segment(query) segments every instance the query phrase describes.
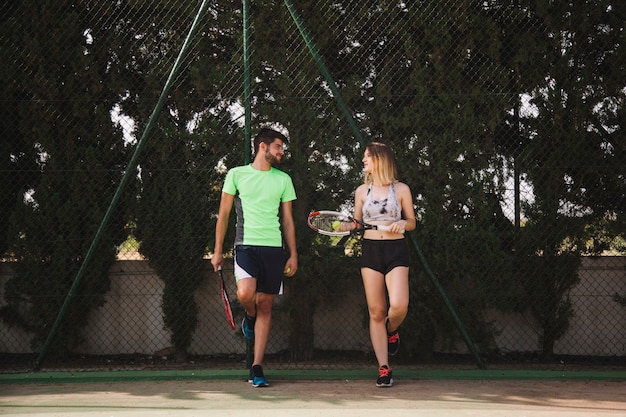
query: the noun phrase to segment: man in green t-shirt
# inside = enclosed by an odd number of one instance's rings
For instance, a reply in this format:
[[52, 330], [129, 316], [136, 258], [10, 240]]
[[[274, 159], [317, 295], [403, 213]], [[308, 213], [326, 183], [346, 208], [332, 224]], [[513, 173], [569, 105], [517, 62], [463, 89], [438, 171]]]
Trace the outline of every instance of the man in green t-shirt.
[[[251, 164], [233, 168], [228, 171], [223, 186], [215, 234], [215, 247], [211, 262], [216, 272], [223, 262], [223, 244], [230, 214], [234, 204], [237, 215], [234, 260], [235, 277], [237, 281], [237, 296], [245, 311], [242, 330], [247, 340], [254, 340], [254, 361], [248, 379], [256, 388], [270, 385], [263, 373], [262, 365], [270, 331], [273, 299], [281, 291], [283, 276], [291, 277], [296, 273], [298, 262], [294, 222], [292, 212], [292, 201], [297, 198], [290, 176], [275, 168], [284, 155], [284, 144], [289, 141], [283, 134], [271, 129], [263, 128], [254, 139], [255, 158]], [[283, 249], [283, 239], [288, 253]]]

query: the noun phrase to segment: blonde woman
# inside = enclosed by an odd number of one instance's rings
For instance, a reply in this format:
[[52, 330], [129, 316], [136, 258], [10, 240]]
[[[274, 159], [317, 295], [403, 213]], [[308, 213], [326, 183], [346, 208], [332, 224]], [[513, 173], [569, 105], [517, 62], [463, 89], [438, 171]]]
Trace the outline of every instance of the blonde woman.
[[376, 387], [391, 387], [393, 383], [392, 373], [389, 363], [389, 356], [397, 353], [399, 346], [398, 328], [407, 315], [409, 300], [409, 257], [404, 232], [414, 230], [416, 225], [412, 196], [410, 189], [405, 183], [399, 182], [395, 158], [390, 148], [384, 144], [373, 141], [366, 146], [363, 158], [365, 181], [355, 190], [355, 218], [370, 224], [389, 225], [390, 231], [368, 230], [364, 232], [362, 248], [361, 273], [368, 307], [370, 336], [379, 367]]

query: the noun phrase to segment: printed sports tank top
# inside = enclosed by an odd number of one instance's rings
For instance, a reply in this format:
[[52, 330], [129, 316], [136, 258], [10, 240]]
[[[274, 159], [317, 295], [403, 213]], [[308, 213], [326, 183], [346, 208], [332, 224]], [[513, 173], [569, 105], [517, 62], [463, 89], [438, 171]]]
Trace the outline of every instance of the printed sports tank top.
[[374, 221], [389, 221], [394, 222], [401, 219], [401, 207], [396, 197], [394, 184], [392, 183], [389, 187], [389, 192], [386, 198], [382, 200], [374, 200], [372, 197], [371, 183], [368, 187], [366, 198], [362, 209], [363, 219], [366, 223]]

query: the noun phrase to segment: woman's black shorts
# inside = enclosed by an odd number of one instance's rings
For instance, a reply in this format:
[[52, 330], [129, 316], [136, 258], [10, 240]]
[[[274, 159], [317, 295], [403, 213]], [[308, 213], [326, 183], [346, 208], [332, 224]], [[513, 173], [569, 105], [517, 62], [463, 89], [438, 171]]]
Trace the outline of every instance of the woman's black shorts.
[[400, 266], [409, 266], [409, 261], [408, 248], [405, 239], [385, 240], [379, 240], [363, 239], [362, 246], [362, 255], [360, 263], [361, 268], [369, 268], [379, 272], [385, 275], [394, 268]]

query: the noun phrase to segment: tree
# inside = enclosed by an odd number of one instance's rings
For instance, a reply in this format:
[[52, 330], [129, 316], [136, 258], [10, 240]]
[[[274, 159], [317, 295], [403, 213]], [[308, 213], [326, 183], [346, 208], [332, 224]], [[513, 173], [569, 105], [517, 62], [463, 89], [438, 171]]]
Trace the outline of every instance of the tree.
[[528, 13], [537, 19], [543, 29], [541, 43], [537, 46], [543, 53], [542, 65], [535, 67], [543, 76], [530, 93], [537, 115], [529, 115], [522, 120], [527, 144], [517, 159], [534, 189], [535, 200], [526, 204], [527, 227], [523, 228], [523, 239], [519, 248], [520, 262], [526, 266], [520, 269], [529, 299], [527, 303], [542, 328], [541, 351], [546, 357], [552, 354], [555, 341], [567, 330], [569, 317], [573, 315], [567, 294], [578, 281], [575, 271], [588, 239], [586, 226], [610, 217], [617, 223], [624, 223], [624, 148], [618, 115], [623, 113], [624, 86], [626, 79], [622, 71], [618, 76], [614, 66], [623, 66], [624, 59], [621, 35], [624, 29], [623, 6], [607, 1], [540, 4], [528, 8]]
[[[11, 215], [17, 205], [21, 203], [23, 197], [37, 182], [39, 178], [39, 171], [37, 163], [37, 151], [29, 144], [28, 139], [23, 130], [22, 117], [19, 106], [7, 104], [22, 103], [28, 99], [28, 92], [21, 88], [15, 81], [22, 77], [23, 73], [19, 65], [3, 65], [0, 69], [0, 100], [6, 104], [0, 110], [0, 166], [0, 223], [0, 254], [4, 255], [8, 248], [8, 231]], [[16, 46], [22, 42], [21, 31], [15, 30], [16, 22], [19, 18], [21, 10], [16, 4], [5, 5], [0, 21], [0, 52], [6, 62], [19, 62], [21, 58]]]
[[[235, 145], [240, 140], [241, 132], [230, 118], [228, 107], [236, 102], [236, 96], [222, 95], [227, 72], [222, 69], [229, 68], [235, 48], [232, 27], [232, 9], [214, 2], [203, 30], [199, 31], [198, 47], [187, 57], [188, 69], [179, 74], [176, 86], [172, 91], [166, 109], [158, 118], [140, 161], [141, 174], [139, 180], [138, 200], [134, 211], [137, 227], [135, 232], [140, 244], [139, 249], [165, 284], [162, 304], [165, 324], [171, 332], [171, 339], [178, 359], [184, 359], [198, 323], [198, 308], [193, 295], [201, 282], [206, 279], [204, 258], [214, 236], [214, 222], [221, 192], [221, 165], [240, 158], [243, 153], [241, 145]], [[142, 82], [135, 85], [132, 93], [121, 104], [121, 111], [135, 120], [141, 129], [145, 126], [152, 111], [152, 88], [164, 82], [190, 26], [181, 24], [179, 29], [165, 32], [154, 26], [143, 26], [141, 39], [129, 53], [133, 58], [136, 73], [142, 75]], [[190, 22], [192, 15], [183, 9], [174, 15], [187, 15]], [[171, 9], [165, 8], [162, 13], [169, 16]], [[173, 60], [166, 64], [168, 56]]]
[[[37, 174], [15, 185], [11, 195], [15, 205], [8, 234], [9, 254], [15, 261], [16, 276], [6, 283], [7, 306], [3, 311], [3, 318], [33, 333], [32, 347], [39, 348], [47, 337], [107, 208], [121, 174], [120, 162], [125, 154], [121, 130], [111, 122], [111, 112], [121, 88], [112, 75], [109, 42], [115, 42], [115, 33], [97, 32], [87, 8], [68, 0], [52, 4], [30, 1], [15, 6], [13, 15], [5, 21], [6, 29], [20, 35], [14, 41], [13, 61], [6, 63], [14, 78], [7, 94], [19, 100], [13, 103], [19, 124], [11, 127], [12, 140], [20, 145], [13, 149], [15, 165], [35, 167]], [[103, 235], [103, 243], [98, 247], [69, 307], [66, 320], [61, 324], [50, 351], [61, 356], [81, 343], [81, 330], [89, 318], [89, 312], [104, 303], [104, 294], [109, 290], [109, 269], [115, 259], [115, 245], [124, 239], [124, 211], [122, 206]], [[28, 23], [16, 20], [16, 16], [29, 16]]]
[[[362, 72], [368, 82], [361, 82], [360, 100], [350, 103], [363, 118], [363, 123], [372, 137], [391, 144], [398, 159], [402, 178], [413, 190], [420, 223], [415, 233], [433, 270], [442, 282], [471, 336], [486, 351], [493, 347], [493, 328], [482, 319], [482, 311], [489, 307], [507, 307], [505, 295], [511, 284], [510, 256], [511, 223], [506, 221], [500, 208], [505, 174], [502, 159], [494, 150], [495, 131], [510, 105], [507, 70], [501, 64], [504, 45], [498, 34], [498, 21], [484, 7], [473, 2], [457, 2], [456, 7], [444, 8], [437, 4], [409, 4], [384, 7], [362, 4], [355, 36], [354, 61], [372, 63]], [[456, 337], [453, 321], [429, 283], [424, 269], [416, 262], [411, 270], [420, 272], [412, 279], [410, 312], [407, 321], [411, 323], [409, 339], [417, 341], [409, 348], [417, 355], [432, 351], [436, 332], [453, 342]], [[381, 21], [398, 23], [393, 25], [376, 24]], [[492, 297], [495, 292], [503, 298]]]

